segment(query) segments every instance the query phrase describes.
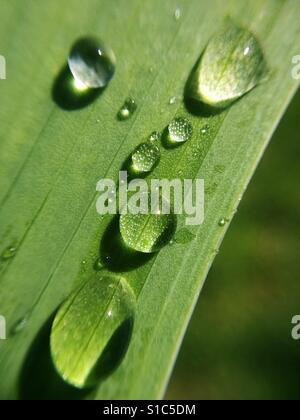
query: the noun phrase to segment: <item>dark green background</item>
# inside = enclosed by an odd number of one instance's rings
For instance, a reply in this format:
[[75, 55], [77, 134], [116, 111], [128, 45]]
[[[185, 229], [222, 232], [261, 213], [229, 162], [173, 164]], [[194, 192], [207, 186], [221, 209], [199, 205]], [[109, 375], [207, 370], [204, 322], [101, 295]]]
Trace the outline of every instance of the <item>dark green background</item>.
[[241, 204], [207, 280], [186, 335], [167, 394], [167, 398], [188, 399], [300, 399], [300, 342], [291, 339], [291, 318], [300, 312], [299, 264], [300, 258], [300, 198], [299, 175], [300, 142], [299, 129], [300, 91], [298, 93], [277, 130]]

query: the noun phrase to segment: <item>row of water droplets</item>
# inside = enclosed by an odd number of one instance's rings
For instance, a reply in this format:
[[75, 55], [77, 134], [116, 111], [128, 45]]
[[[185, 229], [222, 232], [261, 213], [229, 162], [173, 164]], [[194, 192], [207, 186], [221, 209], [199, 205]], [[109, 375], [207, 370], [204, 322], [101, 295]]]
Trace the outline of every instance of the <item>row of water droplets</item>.
[[[134, 318], [135, 296], [125, 278], [102, 268], [96, 277], [87, 282], [71, 295], [58, 311], [52, 327], [51, 338], [51, 352], [54, 365], [65, 381], [79, 388], [93, 386], [104, 372], [108, 373], [110, 365], [115, 367], [123, 356], [129, 342]], [[255, 87], [260, 82], [266, 71], [266, 67], [262, 51], [256, 39], [249, 31], [227, 22], [226, 26], [209, 42], [192, 76], [187, 95], [198, 102], [215, 109], [224, 109]], [[178, 243], [185, 244], [194, 239], [194, 235], [186, 228], [176, 233], [176, 217], [172, 212], [168, 214], [159, 211], [155, 214], [149, 215], [140, 214], [134, 215], [128, 213], [120, 216], [118, 226], [125, 247], [141, 254], [149, 254], [157, 252], [168, 243]], [[115, 74], [116, 60], [112, 49], [102, 42], [94, 38], [84, 38], [75, 43], [68, 59], [69, 68], [74, 78], [74, 85], [78, 92], [87, 90], [104, 89]], [[159, 164], [161, 157], [160, 144], [161, 136], [160, 132], [153, 132], [146, 141], [140, 144], [131, 154], [130, 163], [133, 173], [139, 176], [148, 175]], [[190, 140], [193, 135], [193, 127], [187, 118], [179, 116], [171, 121], [166, 129], [169, 145], [178, 146]], [[127, 98], [117, 114], [119, 121], [125, 121], [132, 116], [137, 108], [134, 98]], [[13, 246], [3, 252], [1, 259], [6, 260], [13, 257], [16, 251]], [[176, 20], [180, 19], [182, 11], [178, 7], [174, 15]], [[118, 339], [118, 351], [112, 350], [111, 343]], [[222, 218], [219, 222], [220, 227], [224, 227], [229, 220]], [[177, 97], [171, 97], [168, 104], [175, 105]], [[209, 128], [205, 126], [201, 128], [203, 136]]]

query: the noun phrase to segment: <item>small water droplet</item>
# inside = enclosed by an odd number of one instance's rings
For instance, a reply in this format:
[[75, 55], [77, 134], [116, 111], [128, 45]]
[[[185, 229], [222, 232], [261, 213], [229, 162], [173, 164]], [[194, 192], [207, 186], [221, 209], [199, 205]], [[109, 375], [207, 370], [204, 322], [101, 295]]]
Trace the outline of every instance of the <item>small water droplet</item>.
[[135, 100], [132, 98], [127, 98], [122, 106], [119, 111], [117, 116], [120, 121], [123, 121], [129, 119], [133, 114], [136, 111], [137, 107]]
[[250, 55], [249, 54], [251, 50], [249, 46], [247, 46], [244, 50], [244, 56]]
[[71, 72], [77, 84], [77, 89], [96, 88], [102, 88], [106, 86], [112, 78], [114, 74], [116, 61], [114, 54], [111, 48], [106, 45], [100, 40], [93, 38], [84, 38], [77, 41], [72, 48], [68, 60], [68, 64]]
[[100, 258], [99, 258], [95, 261], [94, 266], [95, 271], [99, 271], [104, 268], [102, 262]]
[[195, 239], [196, 237], [191, 231], [186, 228], [181, 228], [176, 234], [174, 238], [174, 241], [175, 243], [184, 245], [189, 243]]
[[1, 260], [7, 260], [13, 258], [15, 256], [17, 249], [17, 248], [13, 246], [9, 246], [2, 252], [1, 256]]
[[226, 218], [222, 218], [218, 223], [218, 224], [220, 227], [224, 227], [227, 223], [227, 219]]
[[200, 133], [203, 135], [207, 134], [209, 132], [210, 126], [207, 124], [206, 124], [200, 129]]
[[177, 100], [176, 96], [172, 96], [169, 100], [169, 104], [172, 105], [174, 105], [175, 104]]
[[152, 142], [149, 142], [140, 144], [132, 155], [131, 160], [132, 158], [132, 169], [137, 173], [146, 173], [151, 172], [158, 163], [160, 159], [160, 150], [158, 146]]
[[136, 251], [144, 253], [153, 253], [158, 251], [170, 242], [172, 239], [176, 230], [177, 221], [175, 216], [171, 210], [169, 203], [167, 203], [165, 199], [162, 199], [164, 209], [170, 208], [169, 214], [163, 214], [166, 213], [160, 210], [158, 205], [156, 210], [150, 213], [150, 196], [149, 198], [149, 214], [133, 214], [130, 212], [121, 216], [120, 219], [120, 231], [125, 244], [130, 248]]
[[263, 52], [259, 43], [252, 33], [245, 29], [239, 27], [230, 21], [226, 25], [218, 34], [211, 39], [202, 56], [198, 67], [192, 80], [190, 88], [190, 96], [210, 106], [218, 108], [224, 108], [228, 106], [251, 90], [261, 82], [267, 72], [267, 68]]
[[161, 134], [157, 131], [155, 131], [151, 133], [148, 139], [148, 141], [153, 142], [158, 142], [161, 138]]
[[26, 326], [28, 322], [30, 315], [31, 314], [27, 314], [27, 315], [18, 320], [12, 327], [10, 330], [10, 335], [13, 336], [19, 334]]
[[177, 21], [181, 18], [182, 14], [182, 10], [181, 10], [180, 6], [177, 6], [174, 13], [175, 20], [177, 20]]
[[105, 254], [104, 259], [106, 262], [107, 263], [109, 263], [111, 261], [112, 257], [110, 255], [106, 255]]
[[193, 132], [193, 129], [191, 124], [188, 119], [180, 117], [176, 117], [168, 126], [169, 140], [174, 143], [180, 143], [188, 141], [192, 136]]
[[88, 261], [85, 260], [81, 261], [81, 273], [82, 273], [84, 274], [87, 270], [87, 262]]
[[127, 350], [131, 336], [135, 309], [135, 295], [124, 278], [102, 270], [102, 273], [88, 281], [69, 297], [59, 310], [53, 322], [50, 341], [52, 359], [57, 370], [65, 381], [78, 388], [83, 388], [95, 385], [101, 377], [105, 377], [117, 367]]

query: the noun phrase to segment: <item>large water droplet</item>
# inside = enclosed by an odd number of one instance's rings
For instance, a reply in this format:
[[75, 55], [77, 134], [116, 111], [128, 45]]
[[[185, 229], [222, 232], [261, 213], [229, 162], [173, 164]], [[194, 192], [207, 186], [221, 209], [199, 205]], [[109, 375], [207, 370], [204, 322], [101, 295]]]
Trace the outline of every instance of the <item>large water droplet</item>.
[[94, 38], [84, 38], [77, 41], [72, 48], [68, 60], [69, 67], [74, 77], [78, 89], [91, 88], [102, 88], [106, 86], [112, 78], [114, 74], [116, 61], [114, 54], [111, 48], [106, 45], [101, 41]]
[[158, 146], [152, 142], [146, 142], [148, 143], [143, 143], [139, 146], [132, 155], [132, 169], [137, 173], [146, 173], [151, 172], [158, 163], [160, 159], [160, 150]]
[[12, 246], [9, 246], [3, 251], [0, 257], [1, 260], [7, 260], [13, 258], [15, 255], [17, 250], [16, 247]]
[[65, 381], [79, 388], [92, 386], [109, 373], [119, 364], [127, 349], [131, 335], [133, 322], [135, 303], [135, 297], [131, 289], [122, 277], [104, 271], [88, 281], [69, 297], [59, 310], [53, 324], [51, 334], [51, 355], [56, 368]]
[[162, 205], [160, 206], [155, 205], [156, 210], [152, 212], [150, 210], [150, 198], [149, 201], [149, 209], [148, 214], [133, 214], [130, 211], [126, 214], [120, 216], [120, 231], [125, 244], [130, 248], [136, 251], [144, 253], [153, 253], [158, 251], [170, 242], [176, 230], [177, 219], [166, 200], [162, 198]]
[[218, 108], [223, 108], [229, 105], [254, 88], [262, 79], [265, 76], [267, 68], [263, 53], [259, 43], [252, 33], [245, 29], [236, 26], [233, 22], [229, 21], [221, 32], [214, 36], [211, 40], [205, 50], [195, 73], [192, 79], [189, 91], [190, 96], [210, 106]]
[[137, 107], [135, 100], [132, 98], [127, 98], [122, 106], [119, 111], [117, 116], [120, 121], [123, 121], [129, 119], [133, 114], [136, 111]]
[[191, 124], [188, 119], [180, 117], [176, 117], [169, 125], [168, 128], [169, 140], [174, 143], [182, 143], [187, 141], [191, 138], [193, 133], [193, 129]]

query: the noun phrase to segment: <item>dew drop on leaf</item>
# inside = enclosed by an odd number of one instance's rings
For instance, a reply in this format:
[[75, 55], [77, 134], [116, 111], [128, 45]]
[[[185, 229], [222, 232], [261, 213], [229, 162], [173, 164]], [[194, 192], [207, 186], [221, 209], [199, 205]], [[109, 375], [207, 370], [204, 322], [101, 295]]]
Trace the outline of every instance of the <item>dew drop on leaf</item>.
[[161, 134], [157, 131], [153, 131], [155, 132], [152, 132], [148, 138], [148, 141], [153, 142], [154, 142], [154, 143], [159, 141], [161, 138]]
[[71, 72], [75, 80], [78, 89], [91, 88], [102, 88], [106, 86], [112, 78], [115, 72], [116, 61], [115, 56], [111, 48], [104, 44], [102, 41], [95, 38], [82, 38], [75, 43], [72, 48], [68, 60], [68, 64]]
[[155, 204], [153, 211], [151, 209], [150, 197], [148, 201], [149, 207], [148, 214], [134, 214], [130, 211], [126, 214], [121, 215], [120, 220], [120, 229], [121, 235], [125, 243], [129, 248], [142, 253], [153, 253], [158, 251], [168, 244], [172, 239], [176, 230], [177, 221], [169, 203], [165, 199], [161, 199], [160, 205]]
[[176, 21], [180, 20], [182, 14], [182, 10], [181, 10], [180, 6], [177, 6], [174, 13], [175, 20], [178, 20]]
[[227, 223], [227, 219], [225, 218], [221, 218], [219, 221], [218, 225], [221, 227], [224, 227]]
[[98, 257], [94, 264], [94, 269], [95, 271], [99, 271], [103, 269], [103, 265], [101, 259], [99, 258]]
[[200, 134], [203, 135], [207, 135], [208, 131], [209, 133], [210, 127], [208, 124], [205, 124], [200, 130]]
[[8, 260], [14, 257], [17, 251], [16, 247], [12, 246], [9, 246], [3, 251], [0, 257], [1, 260]]
[[175, 104], [177, 100], [176, 96], [172, 96], [169, 100], [169, 104], [172, 105], [174, 105]]
[[15, 323], [10, 330], [10, 335], [13, 336], [18, 334], [22, 331], [23, 331], [27, 324], [30, 316], [30, 314], [28, 314], [21, 318], [16, 322]]
[[123, 121], [129, 119], [133, 115], [137, 108], [137, 106], [135, 100], [132, 98], [127, 98], [124, 102], [117, 115], [118, 119], [121, 121]]
[[212, 107], [219, 108], [224, 108], [228, 106], [251, 90], [260, 83], [267, 73], [267, 67], [263, 52], [259, 43], [253, 34], [249, 31], [243, 28], [238, 27], [230, 20], [225, 24], [223, 29], [210, 40], [200, 60], [199, 64], [195, 73], [191, 80], [191, 84], [189, 90], [189, 96], [206, 104]]
[[50, 341], [52, 359], [57, 371], [66, 382], [78, 388], [90, 387], [96, 384], [100, 379], [105, 377], [115, 369], [122, 359], [128, 347], [132, 331], [135, 308], [135, 295], [125, 280], [121, 277], [103, 270], [98, 275], [86, 282], [66, 300], [56, 314], [52, 327]]
[[158, 146], [152, 142], [146, 142], [138, 146], [138, 147], [132, 155], [131, 160], [132, 158], [132, 169], [137, 173], [146, 173], [151, 172], [158, 163], [160, 159], [160, 150]]
[[171, 121], [171, 122], [168, 127], [168, 133], [169, 141], [173, 143], [182, 143], [187, 141], [191, 138], [193, 133], [193, 129], [191, 124], [188, 119], [182, 117], [178, 117]]

